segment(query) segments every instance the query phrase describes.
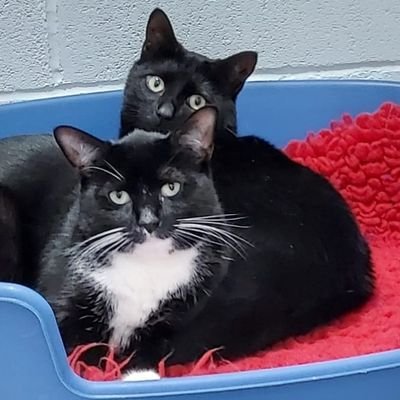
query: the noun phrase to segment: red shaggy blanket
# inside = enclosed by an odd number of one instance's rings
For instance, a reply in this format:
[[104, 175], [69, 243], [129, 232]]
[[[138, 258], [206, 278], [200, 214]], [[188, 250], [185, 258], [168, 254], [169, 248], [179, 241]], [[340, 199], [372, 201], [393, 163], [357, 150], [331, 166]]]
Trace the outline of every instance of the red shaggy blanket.
[[[339, 122], [333, 122], [329, 129], [323, 130], [317, 134], [310, 134], [305, 140], [291, 142], [284, 151], [293, 159], [326, 176], [347, 200], [356, 216], [363, 231], [371, 245], [377, 280], [375, 296], [362, 309], [347, 315], [327, 326], [317, 329], [309, 334], [284, 341], [270, 349], [232, 363], [213, 356], [211, 351], [206, 354], [195, 364], [165, 368], [161, 361], [159, 368], [161, 376], [178, 376], [240, 371], [308, 363], [382, 351], [400, 347], [400, 248], [399, 244], [400, 236], [400, 105], [384, 104], [375, 114], [363, 114], [354, 119], [347, 115]], [[69, 358], [72, 368], [82, 377], [92, 380], [105, 380], [120, 379], [120, 367], [113, 360], [113, 354], [101, 361], [100, 368], [87, 366], [78, 359], [88, 348], [84, 346], [77, 349]]]

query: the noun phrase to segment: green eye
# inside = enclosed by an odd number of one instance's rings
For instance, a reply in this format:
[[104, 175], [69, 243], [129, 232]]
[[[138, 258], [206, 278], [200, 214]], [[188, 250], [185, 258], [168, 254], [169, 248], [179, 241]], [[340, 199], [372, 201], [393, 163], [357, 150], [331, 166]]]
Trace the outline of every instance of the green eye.
[[165, 85], [163, 79], [158, 76], [154, 76], [150, 75], [146, 77], [146, 84], [149, 90], [150, 90], [155, 93], [157, 93], [161, 92], [165, 89]]
[[129, 194], [125, 191], [111, 191], [109, 194], [109, 198], [114, 204], [119, 205], [123, 205], [129, 202], [130, 201], [130, 197]]
[[167, 197], [173, 197], [178, 194], [181, 189], [181, 185], [179, 182], [175, 182], [173, 183], [167, 183], [162, 186], [161, 191], [162, 196]]
[[187, 100], [189, 105], [194, 111], [198, 110], [202, 108], [206, 105], [206, 101], [203, 96], [197, 94], [190, 96]]

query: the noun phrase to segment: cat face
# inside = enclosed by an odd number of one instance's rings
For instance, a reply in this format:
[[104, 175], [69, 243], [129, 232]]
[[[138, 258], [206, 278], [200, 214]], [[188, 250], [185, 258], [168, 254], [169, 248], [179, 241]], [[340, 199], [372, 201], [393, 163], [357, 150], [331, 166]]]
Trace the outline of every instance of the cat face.
[[[55, 131], [55, 138], [64, 154], [71, 164], [80, 171], [82, 177], [80, 201], [80, 211], [78, 231], [82, 233], [84, 239], [107, 231], [119, 239], [114, 242], [108, 236], [104, 236], [103, 241], [108, 240], [116, 246], [127, 246], [131, 244], [143, 242], [147, 237], [153, 236], [161, 239], [172, 238], [183, 247], [194, 240], [178, 240], [183, 236], [179, 226], [183, 220], [200, 216], [218, 215], [222, 212], [209, 171], [209, 162], [213, 146], [213, 138], [216, 120], [216, 110], [210, 107], [206, 107], [191, 116], [179, 131], [163, 135], [159, 133], [139, 131], [122, 139], [114, 144], [102, 141], [88, 134], [71, 127], [58, 127]], [[197, 235], [192, 235], [190, 239], [195, 239]]]
[[177, 128], [194, 112], [208, 104], [216, 107], [219, 111], [217, 125], [218, 130], [225, 128], [236, 131], [236, 121], [235, 100], [245, 81], [255, 68], [257, 57], [256, 52], [243, 52], [224, 59], [213, 60], [193, 52], [187, 51], [177, 40], [170, 22], [163, 11], [156, 9], [151, 13], [147, 26], [145, 39], [140, 58], [133, 66], [128, 77], [124, 93], [124, 102], [121, 115], [121, 137], [137, 128], [149, 131], [167, 132]]

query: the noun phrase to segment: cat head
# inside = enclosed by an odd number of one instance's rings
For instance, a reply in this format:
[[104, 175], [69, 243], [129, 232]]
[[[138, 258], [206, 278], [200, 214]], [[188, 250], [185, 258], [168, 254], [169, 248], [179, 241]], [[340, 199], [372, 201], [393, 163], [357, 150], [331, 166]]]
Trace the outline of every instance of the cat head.
[[165, 13], [159, 9], [155, 9], [151, 14], [148, 21], [145, 38], [139, 60], [135, 62], [129, 73], [124, 92], [124, 101], [121, 116], [121, 136], [128, 134], [137, 128], [152, 131], [166, 132], [179, 126], [194, 112], [207, 105], [214, 105], [219, 111], [217, 125], [218, 131], [225, 132], [225, 129], [236, 132], [236, 112], [235, 101], [247, 78], [254, 70], [257, 60], [257, 53], [248, 51], [239, 53], [224, 59], [211, 59], [196, 53], [186, 50], [177, 40], [171, 24]]
[[[201, 236], [193, 232], [186, 235], [182, 230], [185, 219], [222, 214], [222, 210], [214, 187], [209, 164], [213, 149], [213, 140], [217, 115], [217, 111], [211, 107], [206, 107], [192, 115], [179, 130], [166, 135], [155, 132], [137, 132], [114, 143], [103, 141], [78, 129], [66, 126], [57, 127], [54, 132], [55, 139], [67, 159], [81, 174], [81, 184], [78, 225], [76, 230], [82, 233], [82, 240], [100, 234], [98, 238], [108, 245], [127, 246], [143, 241], [150, 236], [162, 239], [171, 238], [183, 247]], [[111, 240], [107, 232], [116, 240]]]

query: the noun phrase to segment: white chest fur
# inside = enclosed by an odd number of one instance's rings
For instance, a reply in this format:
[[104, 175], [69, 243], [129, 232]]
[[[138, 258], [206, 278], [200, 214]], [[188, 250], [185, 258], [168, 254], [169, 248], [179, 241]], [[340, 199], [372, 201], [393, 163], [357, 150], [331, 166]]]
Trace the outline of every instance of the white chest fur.
[[197, 248], [192, 248], [184, 250], [173, 250], [171, 239], [161, 239], [150, 237], [142, 244], [136, 245], [132, 253], [117, 253], [113, 258], [111, 266], [99, 271], [94, 271], [92, 277], [102, 288], [110, 302], [112, 313], [110, 324], [111, 337], [109, 343], [122, 349], [129, 343], [129, 339], [134, 333], [135, 329], [144, 326], [150, 314], [158, 309], [161, 303], [169, 298], [169, 296], [184, 286], [190, 284], [194, 277], [198, 252]]

